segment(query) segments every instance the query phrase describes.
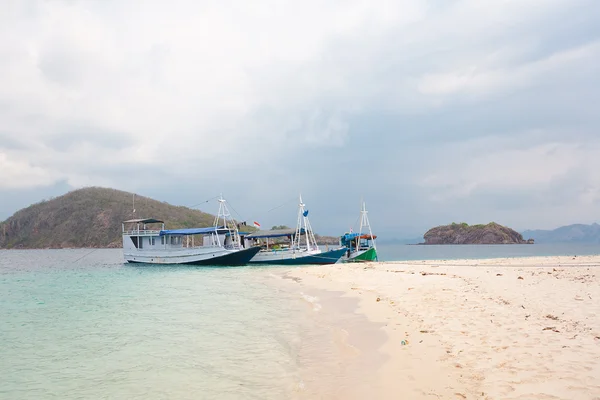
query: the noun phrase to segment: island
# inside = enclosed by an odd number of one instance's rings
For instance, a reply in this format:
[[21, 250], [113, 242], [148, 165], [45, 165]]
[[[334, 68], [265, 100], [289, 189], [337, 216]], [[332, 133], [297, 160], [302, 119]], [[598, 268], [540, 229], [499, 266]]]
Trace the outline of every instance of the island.
[[452, 244], [533, 244], [535, 240], [531, 239], [525, 240], [521, 234], [512, 229], [493, 222], [486, 224], [469, 225], [466, 223], [454, 223], [447, 225], [435, 227], [427, 231], [424, 235], [425, 242], [420, 244], [429, 245]]

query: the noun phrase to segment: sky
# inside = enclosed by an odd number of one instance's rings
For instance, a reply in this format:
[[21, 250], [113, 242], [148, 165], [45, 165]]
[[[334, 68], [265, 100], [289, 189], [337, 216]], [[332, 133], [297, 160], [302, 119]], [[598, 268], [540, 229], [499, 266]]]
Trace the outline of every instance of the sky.
[[494, 221], [516, 229], [549, 229], [572, 223], [592, 223], [600, 219], [600, 3], [596, 0], [400, 0], [209, 1], [195, 0], [148, 1], [134, 0], [5, 0], [0, 14], [0, 221], [27, 205], [87, 186], [114, 187], [178, 205], [200, 205], [203, 211], [216, 213], [217, 203], [204, 201], [222, 193], [239, 217], [266, 226], [295, 224], [297, 197], [301, 192], [316, 233], [336, 235], [348, 230], [358, 219], [361, 199], [365, 200], [374, 231], [384, 238], [417, 238], [431, 227], [452, 222], [483, 223]]

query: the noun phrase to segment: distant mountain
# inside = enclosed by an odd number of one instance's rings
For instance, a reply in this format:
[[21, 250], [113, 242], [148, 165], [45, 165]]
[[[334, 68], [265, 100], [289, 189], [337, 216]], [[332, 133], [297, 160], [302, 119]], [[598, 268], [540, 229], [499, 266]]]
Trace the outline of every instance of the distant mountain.
[[594, 223], [590, 225], [582, 224], [576, 224], [565, 226], [552, 230], [527, 230], [523, 232], [523, 236], [535, 239], [536, 243], [600, 243], [600, 224]]
[[533, 244], [533, 240], [524, 240], [522, 235], [514, 230], [496, 223], [492, 222], [485, 225], [469, 225], [465, 223], [453, 223], [449, 225], [435, 227], [431, 229], [424, 234], [425, 244], [524, 244], [528, 243]]
[[164, 220], [168, 228], [178, 228], [212, 226], [214, 219], [213, 215], [185, 207], [172, 205], [142, 196], [135, 195], [135, 215], [132, 209], [132, 193], [106, 188], [92, 187], [73, 191], [59, 197], [32, 205], [17, 212], [5, 221], [0, 223], [0, 248], [58, 248], [81, 247], [121, 247], [121, 221], [133, 218], [156, 218]]

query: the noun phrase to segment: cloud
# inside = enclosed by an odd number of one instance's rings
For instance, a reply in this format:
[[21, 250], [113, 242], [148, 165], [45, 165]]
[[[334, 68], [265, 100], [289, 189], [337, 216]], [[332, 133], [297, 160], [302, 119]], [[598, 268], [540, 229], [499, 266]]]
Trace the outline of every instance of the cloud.
[[[509, 216], [508, 209], [533, 227], [545, 222], [539, 207], [531, 213], [532, 204], [578, 209], [580, 218], [598, 211], [594, 153], [597, 148], [600, 49], [599, 4], [591, 0], [533, 0], [484, 3], [473, 0], [435, 1], [270, 1], [258, 3], [178, 0], [170, 3], [125, 1], [9, 1], [0, 17], [0, 153], [5, 167], [1, 172], [0, 194], [22, 190], [24, 200], [44, 186], [50, 191], [62, 186], [102, 185], [143, 192], [176, 204], [192, 204], [223, 191], [247, 214], [275, 207], [302, 191], [322, 225], [334, 232], [354, 218], [354, 205], [363, 194], [372, 206], [372, 223], [390, 232], [401, 226], [414, 233], [442, 220]], [[266, 213], [266, 223], [279, 224], [286, 214]], [[0, 218], [8, 216], [15, 208], [1, 205]], [[564, 188], [577, 195], [564, 197]]]
[[533, 85], [540, 80], [545, 80], [552, 77], [552, 73], [559, 69], [570, 70], [578, 65], [593, 62], [600, 51], [600, 42], [596, 42], [554, 54], [543, 59], [526, 63], [515, 68], [493, 69], [480, 68], [476, 65], [470, 66], [466, 70], [448, 73], [427, 75], [422, 78], [419, 84], [419, 91], [425, 94], [435, 94], [446, 95], [460, 93], [466, 93], [478, 95], [491, 95], [509, 91], [517, 91], [529, 85]]
[[0, 152], [0, 169], [3, 175], [3, 179], [0, 182], [0, 190], [5, 189], [11, 189], [26, 188], [34, 186], [42, 186], [46, 185], [48, 181], [53, 182], [60, 176], [54, 172], [22, 161], [10, 159], [6, 154]]

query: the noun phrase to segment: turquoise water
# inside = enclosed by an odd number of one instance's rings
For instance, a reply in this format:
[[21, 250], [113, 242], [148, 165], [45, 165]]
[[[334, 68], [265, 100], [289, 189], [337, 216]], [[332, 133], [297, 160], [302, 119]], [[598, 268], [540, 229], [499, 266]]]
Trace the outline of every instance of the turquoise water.
[[41, 250], [37, 251], [0, 251], [0, 398], [13, 399], [150, 399], [171, 398], [184, 399], [213, 398], [278, 399], [294, 397], [302, 383], [298, 354], [306, 325], [302, 323], [307, 307], [297, 292], [279, 290], [268, 282], [269, 273], [259, 268], [211, 268], [132, 266], [122, 264], [122, 252], [117, 250]]
[[389, 261], [447, 259], [471, 259], [517, 257], [544, 256], [569, 255], [595, 255], [600, 254], [600, 244], [545, 244], [523, 245], [413, 245], [391, 244], [381, 244], [377, 246], [380, 261]]

